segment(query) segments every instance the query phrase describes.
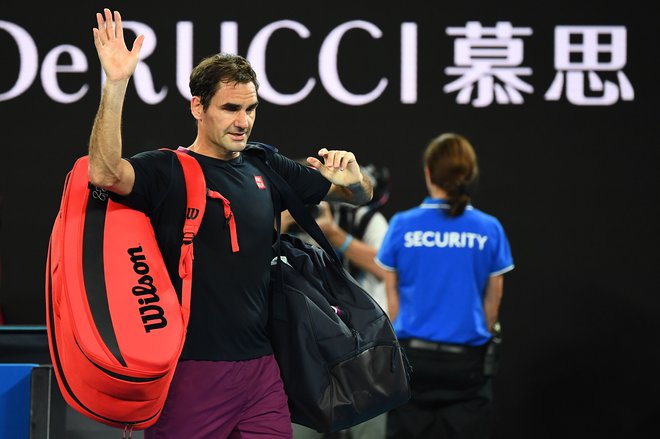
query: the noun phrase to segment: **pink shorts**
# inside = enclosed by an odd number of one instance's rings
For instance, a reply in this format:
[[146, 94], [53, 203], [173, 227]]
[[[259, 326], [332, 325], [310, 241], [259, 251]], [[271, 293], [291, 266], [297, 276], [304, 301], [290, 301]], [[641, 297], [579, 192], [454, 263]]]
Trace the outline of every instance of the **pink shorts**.
[[168, 439], [172, 438], [201, 439], [212, 439], [292, 438], [291, 419], [278, 365], [273, 356], [270, 355], [252, 360], [232, 362], [216, 361], [183, 361], [178, 364], [163, 412], [155, 425], [145, 431], [144, 439]]

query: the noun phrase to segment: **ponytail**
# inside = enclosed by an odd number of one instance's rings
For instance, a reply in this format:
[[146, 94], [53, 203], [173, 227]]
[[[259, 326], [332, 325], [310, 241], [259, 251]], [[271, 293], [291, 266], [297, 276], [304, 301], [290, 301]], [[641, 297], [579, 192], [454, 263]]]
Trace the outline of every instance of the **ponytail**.
[[450, 206], [450, 210], [449, 212], [450, 216], [455, 217], [461, 215], [465, 210], [467, 206], [470, 202], [471, 198], [464, 183], [460, 183], [455, 190], [446, 190], [448, 197], [448, 203]]
[[428, 168], [431, 182], [446, 191], [450, 208], [449, 215], [454, 217], [463, 214], [471, 199], [470, 188], [476, 180], [478, 175], [478, 168], [476, 155], [469, 141], [461, 135], [450, 133], [439, 136], [431, 141], [424, 154], [424, 165]]

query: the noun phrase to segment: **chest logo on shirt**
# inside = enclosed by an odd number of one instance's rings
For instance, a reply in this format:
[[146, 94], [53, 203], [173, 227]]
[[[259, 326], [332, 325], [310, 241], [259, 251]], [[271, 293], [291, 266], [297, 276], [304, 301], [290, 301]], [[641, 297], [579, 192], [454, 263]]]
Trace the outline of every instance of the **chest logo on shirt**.
[[262, 190], [266, 189], [266, 187], [263, 179], [262, 176], [256, 175], [255, 174], [254, 179], [256, 184], [258, 188]]

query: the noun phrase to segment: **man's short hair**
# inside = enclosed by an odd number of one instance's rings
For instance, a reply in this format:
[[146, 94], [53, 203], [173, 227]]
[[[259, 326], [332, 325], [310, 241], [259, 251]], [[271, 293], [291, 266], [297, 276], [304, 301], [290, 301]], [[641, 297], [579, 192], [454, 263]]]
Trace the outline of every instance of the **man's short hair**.
[[223, 53], [220, 53], [203, 58], [192, 71], [190, 76], [189, 87], [192, 96], [198, 96], [205, 111], [209, 107], [210, 102], [222, 83], [244, 84], [252, 82], [257, 90], [259, 86], [255, 72], [252, 68], [248, 60], [241, 56], [232, 54]]

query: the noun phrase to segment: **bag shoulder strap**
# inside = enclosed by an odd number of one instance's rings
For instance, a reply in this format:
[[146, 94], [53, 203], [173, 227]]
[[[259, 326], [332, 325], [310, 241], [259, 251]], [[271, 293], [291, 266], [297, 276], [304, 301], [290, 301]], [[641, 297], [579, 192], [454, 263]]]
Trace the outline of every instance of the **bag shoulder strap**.
[[[251, 161], [257, 168], [267, 176], [277, 191], [282, 201], [285, 208], [289, 211], [300, 227], [306, 231], [337, 264], [341, 265], [340, 259], [312, 216], [311, 215], [298, 195], [285, 180], [271, 165], [271, 158], [276, 150], [263, 144], [255, 144], [251, 144], [252, 150], [260, 150], [264, 152], [255, 151], [254, 155], [260, 159]], [[280, 233], [280, 223], [278, 220], [278, 240]], [[279, 218], [280, 212], [276, 212], [276, 217]]]
[[184, 326], [187, 326], [190, 313], [193, 259], [193, 242], [201, 224], [205, 212], [206, 202], [206, 187], [204, 175], [198, 160], [181, 150], [169, 150], [175, 154], [182, 166], [186, 188], [186, 209], [183, 230], [183, 238], [179, 263], [179, 275], [182, 280], [182, 298], [181, 303]]

